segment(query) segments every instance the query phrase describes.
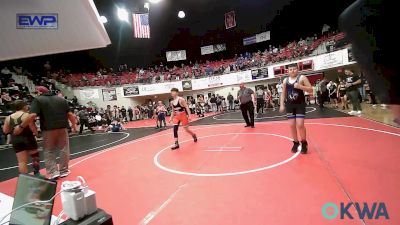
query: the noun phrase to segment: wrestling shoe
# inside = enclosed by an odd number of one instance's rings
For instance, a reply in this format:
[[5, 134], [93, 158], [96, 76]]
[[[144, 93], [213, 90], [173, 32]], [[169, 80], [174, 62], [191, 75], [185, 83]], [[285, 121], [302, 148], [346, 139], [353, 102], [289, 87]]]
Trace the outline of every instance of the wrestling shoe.
[[299, 148], [300, 144], [298, 141], [293, 141], [293, 146], [291, 150], [292, 153], [296, 153], [298, 150], [298, 146]]
[[191, 137], [193, 137], [194, 142], [197, 142], [198, 140], [196, 135], [195, 134]]
[[177, 142], [175, 142], [175, 145], [171, 147], [171, 150], [174, 150], [179, 149], [179, 143]]
[[308, 145], [307, 141], [302, 141], [301, 144], [301, 154], [307, 154], [308, 149]]

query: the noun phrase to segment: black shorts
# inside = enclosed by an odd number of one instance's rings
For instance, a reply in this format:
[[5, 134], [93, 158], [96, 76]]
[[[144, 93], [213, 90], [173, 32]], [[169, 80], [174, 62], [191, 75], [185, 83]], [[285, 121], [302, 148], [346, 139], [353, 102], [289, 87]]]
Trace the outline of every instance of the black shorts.
[[305, 118], [306, 104], [286, 104], [286, 110], [287, 118], [290, 119], [301, 118]]
[[17, 137], [12, 137], [12, 144], [14, 149], [16, 153], [21, 152], [27, 150], [37, 150], [38, 148], [38, 146], [35, 138], [34, 137], [34, 136], [29, 137], [23, 136], [19, 136]]
[[346, 95], [346, 91], [339, 91], [339, 95], [340, 97], [344, 97]]
[[337, 99], [337, 94], [335, 94], [337, 93], [333, 94], [329, 96], [331, 100], [332, 99]]
[[165, 119], [165, 113], [158, 113], [158, 120], [160, 121], [164, 121]]

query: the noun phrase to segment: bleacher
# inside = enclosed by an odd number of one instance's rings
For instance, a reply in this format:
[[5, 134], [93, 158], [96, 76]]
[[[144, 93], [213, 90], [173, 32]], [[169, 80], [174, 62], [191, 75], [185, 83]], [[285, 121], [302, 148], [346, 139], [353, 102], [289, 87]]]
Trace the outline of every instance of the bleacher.
[[[274, 52], [272, 48], [264, 51], [251, 54], [251, 57], [245, 57], [241, 56], [237, 58], [207, 62], [199, 65], [196, 69], [194, 65], [179, 67], [175, 67], [171, 69], [165, 69], [165, 67], [153, 68], [149, 70], [144, 70], [144, 73], [140, 74], [139, 69], [120, 71], [116, 73], [109, 71], [107, 73], [101, 72], [100, 74], [90, 73], [64, 74], [59, 74], [54, 78], [58, 81], [72, 87], [103, 86], [117, 86], [138, 83], [148, 83], [165, 82], [186, 79], [193, 79], [230, 72], [240, 70], [269, 65], [276, 63], [295, 60], [309, 56], [323, 43], [340, 43], [344, 38], [344, 33], [330, 33], [330, 34], [322, 36], [317, 39], [308, 40], [304, 40], [302, 44], [296, 41], [291, 42], [286, 46]], [[228, 70], [227, 67], [233, 68]]]

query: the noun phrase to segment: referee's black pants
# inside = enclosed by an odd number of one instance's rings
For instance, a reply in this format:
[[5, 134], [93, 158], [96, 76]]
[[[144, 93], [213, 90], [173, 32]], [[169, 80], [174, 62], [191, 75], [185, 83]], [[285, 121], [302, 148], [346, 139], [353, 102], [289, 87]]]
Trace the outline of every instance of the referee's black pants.
[[247, 126], [254, 126], [254, 105], [253, 101], [251, 101], [240, 105], [240, 110], [241, 108], [242, 115], [245, 121]]
[[82, 134], [84, 128], [84, 124], [89, 130], [91, 128], [89, 124], [89, 123], [88, 119], [80, 119], [80, 127], [79, 134]]
[[262, 98], [257, 98], [257, 113], [259, 113], [261, 109], [262, 113], [264, 113], [264, 99]]

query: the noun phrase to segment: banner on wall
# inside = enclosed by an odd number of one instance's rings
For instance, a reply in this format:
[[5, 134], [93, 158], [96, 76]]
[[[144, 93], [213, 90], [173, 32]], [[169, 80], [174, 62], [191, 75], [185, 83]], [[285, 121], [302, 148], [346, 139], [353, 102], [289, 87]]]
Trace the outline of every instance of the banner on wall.
[[214, 49], [213, 45], [207, 45], [209, 46], [205, 46], [201, 47], [201, 55], [211, 54], [214, 53]]
[[123, 87], [123, 95], [126, 96], [136, 96], [140, 94], [139, 87], [137, 86], [131, 86], [127, 87]]
[[205, 46], [201, 47], [201, 55], [211, 54], [214, 53], [224, 51], [226, 50], [226, 44], [224, 43], [222, 44], [218, 44]]
[[106, 89], [102, 89], [103, 101], [116, 101], [117, 99], [116, 89], [114, 88], [108, 88]]
[[139, 88], [139, 94], [140, 96], [151, 95], [168, 93], [170, 92], [172, 88], [176, 88], [180, 91], [184, 90], [183, 89], [181, 80], [176, 82], [156, 83], [157, 84], [144, 85], [138, 86]]
[[252, 80], [263, 79], [268, 78], [268, 67], [263, 67], [265, 68], [252, 69], [251, 72]]
[[79, 91], [81, 100], [93, 100], [101, 98], [99, 97], [99, 93], [98, 89], [84, 89], [86, 90], [81, 90]]
[[226, 45], [224, 42], [223, 44], [219, 44], [213, 45], [213, 48], [214, 52], [218, 52], [225, 51], [226, 49]]
[[263, 33], [256, 34], [256, 41], [257, 43], [266, 41], [270, 40], [270, 31], [265, 31], [267, 32], [261, 32]]
[[270, 40], [270, 31], [266, 31], [249, 37], [244, 38], [243, 40], [243, 44], [244, 46], [253, 44]]
[[179, 50], [177, 51], [167, 51], [166, 54], [167, 61], [175, 61], [186, 60], [186, 50]]
[[251, 71], [249, 70], [247, 71], [243, 71], [235, 73], [226, 74], [224, 75], [214, 76], [192, 80], [192, 89], [194, 90], [198, 90], [211, 88], [238, 84], [252, 81], [251, 75]]
[[334, 52], [322, 55], [315, 57], [314, 62], [314, 69], [317, 70], [321, 70], [335, 67], [343, 65], [344, 62], [343, 51], [338, 51]]
[[234, 11], [230, 11], [230, 12], [225, 13], [225, 25], [226, 29], [228, 29], [232, 28], [236, 26], [236, 20], [235, 13]]
[[256, 36], [250, 36], [252, 37], [248, 37], [243, 39], [243, 44], [244, 46], [254, 44], [256, 43]]
[[186, 81], [182, 81], [182, 85], [183, 91], [191, 91], [192, 89], [192, 81], [190, 80], [184, 80]]
[[246, 70], [248, 71], [243, 71], [235, 73], [236, 77], [237, 81], [236, 79], [236, 84], [251, 82], [252, 80], [251, 70]]

